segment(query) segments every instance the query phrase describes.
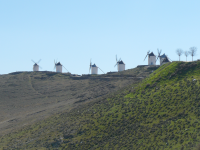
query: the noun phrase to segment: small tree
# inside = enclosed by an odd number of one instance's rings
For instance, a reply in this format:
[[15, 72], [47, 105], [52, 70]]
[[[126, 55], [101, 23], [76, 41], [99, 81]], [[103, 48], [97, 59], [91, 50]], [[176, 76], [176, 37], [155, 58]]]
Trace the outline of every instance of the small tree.
[[197, 48], [195, 47], [191, 47], [189, 51], [189, 53], [192, 57], [192, 62], [193, 60], [193, 56], [197, 55], [196, 54]]
[[180, 61], [180, 57], [183, 53], [182, 49], [177, 49], [176, 52], [179, 57], [179, 61]]
[[188, 50], [187, 52], [186, 50], [184, 53], [186, 57], [186, 61], [187, 61], [187, 57], [189, 54]]

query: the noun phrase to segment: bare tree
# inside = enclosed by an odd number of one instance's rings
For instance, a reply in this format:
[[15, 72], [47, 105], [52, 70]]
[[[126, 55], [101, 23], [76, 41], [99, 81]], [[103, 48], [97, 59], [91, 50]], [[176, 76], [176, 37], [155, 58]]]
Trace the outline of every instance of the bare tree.
[[186, 57], [186, 61], [187, 61], [187, 57], [189, 54], [188, 50], [187, 52], [186, 50], [184, 53]]
[[197, 55], [196, 54], [197, 48], [195, 47], [191, 47], [189, 51], [189, 53], [192, 57], [192, 62], [193, 60], [193, 56]]
[[177, 49], [176, 52], [179, 57], [179, 61], [180, 61], [180, 57], [183, 53], [183, 50], [181, 49]]

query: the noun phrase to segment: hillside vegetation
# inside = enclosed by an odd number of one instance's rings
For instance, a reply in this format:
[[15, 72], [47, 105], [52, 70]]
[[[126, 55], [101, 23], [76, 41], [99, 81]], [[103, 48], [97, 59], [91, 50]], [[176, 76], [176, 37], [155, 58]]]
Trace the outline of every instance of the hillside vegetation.
[[0, 145], [6, 149], [92, 149], [175, 149], [194, 149], [200, 141], [200, 66], [200, 62], [191, 62], [187, 63], [179, 62], [172, 62], [164, 65], [160, 67], [140, 83], [129, 85], [118, 91], [110, 94], [105, 97], [101, 97], [93, 101], [80, 105], [68, 112], [57, 114], [37, 123], [33, 124], [13, 133], [6, 135], [0, 139]]
[[84, 76], [82, 77], [64, 73], [46, 72], [16, 72], [5, 75], [0, 75], [0, 136], [7, 133], [12, 132], [14, 130], [33, 123], [48, 117], [53, 114], [68, 110], [89, 101], [93, 101], [96, 99], [106, 95], [117, 90], [133, 83], [136, 83], [151, 73], [152, 69], [155, 70], [155, 68], [142, 67], [144, 68], [136, 68], [132, 69], [119, 73], [106, 74], [100, 75]]
[[111, 75], [98, 75], [82, 77], [75, 77], [70, 74], [64, 74], [52, 72], [18, 72], [0, 76], [0, 135], [8, 133], [16, 129], [38, 121], [48, 117], [56, 113], [68, 110], [81, 104], [88, 101], [92, 101], [98, 98], [106, 95], [111, 92], [115, 91], [128, 85], [137, 82], [143, 78], [136, 78], [141, 77], [141, 73], [143, 77], [147, 76], [151, 73], [151, 69], [145, 68], [144, 68], [128, 70], [120, 74], [116, 73], [112, 73]]

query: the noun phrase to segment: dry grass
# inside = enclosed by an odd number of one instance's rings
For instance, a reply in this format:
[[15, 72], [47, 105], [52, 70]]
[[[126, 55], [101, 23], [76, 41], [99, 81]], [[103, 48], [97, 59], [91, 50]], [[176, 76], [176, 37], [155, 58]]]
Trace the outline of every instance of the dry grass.
[[[151, 70], [144, 67], [125, 71], [120, 73], [120, 79], [119, 77], [119, 73], [115, 73], [111, 75], [93, 76], [87, 79], [82, 79], [77, 77], [76, 79], [72, 78], [70, 74], [63, 74], [48, 72], [25, 72], [16, 74], [12, 74], [4, 75], [0, 76], [0, 135], [5, 134], [37, 121], [41, 120], [56, 113], [64, 111], [69, 110], [82, 104], [82, 103], [95, 100], [97, 98], [101, 97], [118, 90], [130, 84], [138, 82], [142, 78], [132, 78], [143, 75], [144, 77], [149, 75], [151, 72]], [[80, 80], [75, 80], [78, 78]]]

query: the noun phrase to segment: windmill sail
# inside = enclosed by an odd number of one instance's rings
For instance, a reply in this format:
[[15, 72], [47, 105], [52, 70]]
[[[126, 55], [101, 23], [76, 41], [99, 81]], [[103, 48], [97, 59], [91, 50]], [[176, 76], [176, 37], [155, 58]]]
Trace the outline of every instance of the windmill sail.
[[66, 66], [65, 68], [63, 64], [62, 66], [69, 72], [66, 68]]
[[103, 70], [98, 67], [104, 74], [106, 74], [102, 71]]
[[90, 73], [91, 67], [92, 65], [91, 58], [90, 60], [89, 71], [89, 75]]
[[119, 62], [120, 60], [121, 62], [121, 57], [118, 61], [117, 56], [116, 54], [116, 65], [115, 63], [114, 68]]
[[146, 57], [149, 55], [150, 49], [147, 53], [147, 54], [144, 59], [145, 62]]

